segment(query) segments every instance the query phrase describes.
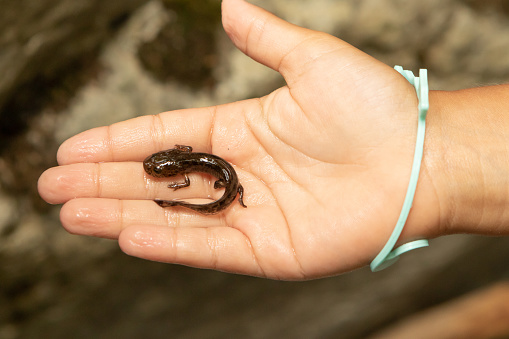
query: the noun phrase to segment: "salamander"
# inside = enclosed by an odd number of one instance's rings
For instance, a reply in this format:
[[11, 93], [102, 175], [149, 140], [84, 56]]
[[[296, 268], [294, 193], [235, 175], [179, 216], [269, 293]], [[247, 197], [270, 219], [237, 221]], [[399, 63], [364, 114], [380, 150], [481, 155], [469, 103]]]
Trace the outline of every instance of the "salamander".
[[172, 182], [167, 186], [176, 190], [190, 186], [190, 181], [187, 174], [193, 172], [200, 172], [210, 174], [218, 179], [214, 184], [214, 189], [225, 188], [223, 196], [214, 202], [203, 204], [191, 204], [183, 201], [173, 200], [154, 200], [160, 207], [180, 206], [185, 207], [204, 214], [215, 214], [225, 209], [239, 196], [238, 200], [241, 206], [247, 207], [243, 201], [244, 190], [238, 179], [237, 175], [234, 169], [227, 161], [213, 154], [192, 152], [192, 146], [175, 145], [175, 148], [155, 153], [149, 156], [143, 161], [143, 165], [145, 172], [151, 176], [158, 178], [171, 177], [180, 174], [184, 176], [185, 182]]

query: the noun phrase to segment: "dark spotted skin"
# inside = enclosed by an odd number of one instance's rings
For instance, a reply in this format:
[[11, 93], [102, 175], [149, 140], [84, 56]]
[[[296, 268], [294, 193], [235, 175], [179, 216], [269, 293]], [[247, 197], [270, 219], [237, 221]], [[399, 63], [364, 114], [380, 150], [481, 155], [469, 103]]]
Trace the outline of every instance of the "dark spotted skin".
[[219, 179], [214, 184], [215, 189], [224, 187], [225, 191], [222, 197], [213, 202], [205, 204], [192, 204], [181, 201], [157, 200], [153, 200], [162, 207], [181, 206], [194, 210], [203, 214], [212, 214], [220, 212], [229, 206], [236, 198], [239, 193], [239, 202], [243, 207], [247, 207], [243, 202], [243, 188], [240, 184], [235, 171], [229, 163], [220, 157], [211, 154], [203, 153], [193, 153], [191, 146], [175, 145], [175, 148], [156, 153], [146, 158], [143, 163], [144, 169], [147, 174], [157, 178], [170, 177], [181, 174], [185, 176], [185, 183], [173, 182], [167, 186], [176, 190], [189, 186], [190, 182], [187, 174], [193, 172], [201, 172], [209, 174]]

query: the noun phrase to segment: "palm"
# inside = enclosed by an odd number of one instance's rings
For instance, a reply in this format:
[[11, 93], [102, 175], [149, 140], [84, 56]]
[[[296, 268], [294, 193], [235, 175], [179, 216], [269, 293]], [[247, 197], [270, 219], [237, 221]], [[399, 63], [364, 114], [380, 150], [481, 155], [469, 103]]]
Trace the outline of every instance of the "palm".
[[[245, 171], [244, 175], [251, 179], [246, 190], [246, 198], [252, 195], [265, 197], [263, 203], [248, 210], [234, 209], [243, 216], [232, 220], [239, 221], [228, 226], [237, 228], [246, 236], [252, 247], [262, 274], [273, 276], [294, 277], [323, 275], [364, 265], [386, 238], [397, 217], [407, 182], [413, 144], [413, 133], [400, 133], [412, 129], [416, 122], [416, 115], [403, 116], [416, 105], [413, 90], [405, 80], [374, 60], [366, 57], [366, 69], [380, 76], [371, 83], [355, 83], [354, 75], [349, 76], [342, 71], [343, 77], [331, 74], [331, 79], [320, 78], [317, 69], [311, 69], [294, 82], [259, 100], [246, 101], [219, 109], [215, 124], [228, 126], [227, 130], [244, 137], [237, 142], [240, 146], [230, 160]], [[327, 60], [315, 60], [330, 68], [339, 63], [342, 55], [327, 55]], [[230, 140], [231, 136], [223, 132], [212, 143], [216, 145], [215, 152], [222, 153], [223, 140]], [[245, 117], [232, 126], [231, 115], [241, 111]], [[396, 100], [386, 99], [406, 91], [409, 97]], [[402, 168], [404, 173], [394, 173], [393, 167], [387, 167], [385, 163]], [[362, 92], [351, 91], [352, 84], [362, 88]], [[328, 92], [328, 101], [315, 92]], [[359, 79], [368, 78], [365, 74], [357, 74]], [[352, 82], [344, 83], [345, 76]], [[395, 162], [401, 162], [403, 166], [396, 166]], [[312, 79], [322, 79], [315, 84]], [[250, 132], [238, 133], [239, 129]]]
[[[416, 99], [412, 87], [396, 72], [339, 40], [305, 30], [298, 46], [278, 60], [265, 60], [253, 51], [250, 56], [280, 71], [289, 84], [265, 97], [212, 108], [164, 113], [157, 117], [143, 117], [105, 128], [88, 131], [64, 143], [59, 153], [60, 167], [49, 171], [40, 178], [41, 195], [51, 202], [67, 202], [62, 209], [62, 222], [71, 232], [117, 238], [126, 252], [143, 258], [275, 278], [298, 279], [336, 274], [366, 264], [382, 246], [397, 218], [408, 179], [415, 133], [416, 115], [407, 113], [416, 109]], [[246, 210], [235, 204], [219, 215], [203, 216], [180, 209], [163, 209], [150, 201], [163, 190], [167, 190], [165, 182], [152, 180], [143, 174], [140, 162], [147, 155], [178, 143], [192, 145], [195, 150], [213, 152], [235, 165], [245, 192]], [[195, 175], [190, 188], [173, 193], [175, 198], [192, 197], [204, 192], [203, 180]], [[60, 187], [54, 185], [56, 178], [75, 175], [78, 170], [87, 175], [60, 181]], [[139, 142], [134, 147], [129, 139], [134, 134]], [[165, 126], [173, 126], [178, 122], [181, 128], [168, 130]], [[94, 180], [82, 179], [97, 176]]]

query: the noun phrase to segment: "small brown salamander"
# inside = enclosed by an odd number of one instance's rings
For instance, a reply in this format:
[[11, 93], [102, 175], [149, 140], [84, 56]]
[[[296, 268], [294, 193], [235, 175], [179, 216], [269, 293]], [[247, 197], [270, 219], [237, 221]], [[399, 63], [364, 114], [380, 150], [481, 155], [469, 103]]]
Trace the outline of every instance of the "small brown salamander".
[[225, 160], [217, 156], [206, 153], [192, 153], [192, 147], [181, 145], [175, 145], [175, 148], [159, 152], [149, 156], [144, 160], [143, 164], [145, 172], [150, 175], [158, 178], [174, 176], [180, 174], [184, 175], [185, 182], [173, 182], [167, 186], [175, 190], [190, 186], [190, 182], [187, 174], [193, 172], [200, 172], [207, 173], [219, 179], [214, 184], [215, 189], [224, 187], [225, 191], [222, 197], [213, 202], [204, 204], [191, 204], [183, 201], [153, 200], [162, 207], [181, 206], [194, 210], [203, 214], [212, 214], [217, 213], [228, 207], [235, 199], [239, 193], [239, 202], [243, 207], [247, 207], [243, 201], [243, 188], [240, 184], [236, 173], [233, 167]]

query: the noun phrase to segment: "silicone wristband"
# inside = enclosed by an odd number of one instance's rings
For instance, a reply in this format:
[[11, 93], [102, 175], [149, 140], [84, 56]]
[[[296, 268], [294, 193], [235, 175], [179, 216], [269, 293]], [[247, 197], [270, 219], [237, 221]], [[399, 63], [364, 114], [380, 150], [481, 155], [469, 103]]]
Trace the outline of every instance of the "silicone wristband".
[[419, 73], [419, 77], [415, 77], [411, 71], [405, 70], [400, 66], [393, 67], [406, 78], [415, 88], [419, 100], [418, 109], [418, 123], [417, 138], [411, 174], [407, 191], [400, 216], [392, 233], [388, 241], [384, 247], [371, 263], [370, 267], [373, 272], [379, 271], [391, 265], [398, 259], [400, 255], [414, 249], [425, 247], [429, 245], [428, 241], [424, 239], [411, 242], [403, 245], [393, 250], [394, 247], [404, 227], [413, 202], [421, 165], [425, 133], [425, 120], [429, 107], [428, 90], [427, 69], [420, 69]]

